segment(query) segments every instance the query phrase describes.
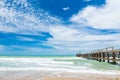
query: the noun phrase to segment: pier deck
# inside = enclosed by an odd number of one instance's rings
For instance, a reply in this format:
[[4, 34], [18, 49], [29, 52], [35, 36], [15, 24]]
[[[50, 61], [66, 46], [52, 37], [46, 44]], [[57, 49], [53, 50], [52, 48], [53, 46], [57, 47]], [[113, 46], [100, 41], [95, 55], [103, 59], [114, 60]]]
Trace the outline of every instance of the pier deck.
[[77, 54], [77, 57], [81, 57], [89, 59], [96, 60], [100, 62], [103, 62], [107, 61], [108, 63], [117, 64], [115, 63], [120, 62], [120, 49], [115, 49], [112, 47], [108, 47], [106, 48], [93, 51], [89, 52], [91, 53], [81, 54]]

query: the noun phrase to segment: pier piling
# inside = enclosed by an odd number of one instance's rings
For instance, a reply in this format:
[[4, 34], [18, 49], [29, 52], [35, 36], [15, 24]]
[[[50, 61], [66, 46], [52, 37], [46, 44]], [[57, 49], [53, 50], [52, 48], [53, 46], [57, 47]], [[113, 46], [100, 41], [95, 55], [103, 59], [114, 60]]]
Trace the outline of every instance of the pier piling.
[[109, 47], [107, 48], [101, 49], [90, 52], [91, 53], [81, 54], [80, 55], [78, 54], [77, 53], [77, 57], [81, 57], [94, 60], [101, 62], [106, 62], [107, 60], [108, 63], [117, 64], [118, 61], [120, 61], [120, 48], [118, 51], [116, 48], [116, 51], [113, 47]]

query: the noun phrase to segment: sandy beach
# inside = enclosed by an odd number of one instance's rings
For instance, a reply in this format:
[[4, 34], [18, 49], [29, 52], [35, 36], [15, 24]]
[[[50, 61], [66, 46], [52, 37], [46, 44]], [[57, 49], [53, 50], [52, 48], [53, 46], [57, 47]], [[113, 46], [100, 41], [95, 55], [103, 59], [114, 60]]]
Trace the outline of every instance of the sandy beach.
[[42, 58], [0, 58], [1, 67], [0, 68], [0, 80], [120, 80], [120, 69], [119, 65], [112, 65], [104, 62], [102, 63], [96, 61], [83, 59], [82, 58], [72, 57], [65, 57], [61, 58], [57, 57], [49, 58], [50, 57], [46, 58], [44, 57]]
[[120, 80], [120, 74], [100, 74], [90, 73], [92, 74], [88, 73], [90, 74], [86, 73], [75, 73], [65, 72], [51, 71], [29, 71], [25, 70], [27, 71], [1, 71], [0, 74], [0, 80]]

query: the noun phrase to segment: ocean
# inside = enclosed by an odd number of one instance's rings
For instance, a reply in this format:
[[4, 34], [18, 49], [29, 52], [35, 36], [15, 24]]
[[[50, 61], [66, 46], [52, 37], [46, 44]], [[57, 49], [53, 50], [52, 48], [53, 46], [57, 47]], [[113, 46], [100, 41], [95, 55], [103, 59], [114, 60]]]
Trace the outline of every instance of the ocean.
[[93, 73], [110, 74], [120, 74], [120, 64], [114, 65], [110, 64], [106, 62], [100, 62], [93, 60], [89, 60], [82, 58], [71, 56], [1, 56], [0, 59], [0, 71], [8, 71], [25, 70], [41, 70], [48, 71], [46, 70], [51, 71], [62, 71], [78, 73]]

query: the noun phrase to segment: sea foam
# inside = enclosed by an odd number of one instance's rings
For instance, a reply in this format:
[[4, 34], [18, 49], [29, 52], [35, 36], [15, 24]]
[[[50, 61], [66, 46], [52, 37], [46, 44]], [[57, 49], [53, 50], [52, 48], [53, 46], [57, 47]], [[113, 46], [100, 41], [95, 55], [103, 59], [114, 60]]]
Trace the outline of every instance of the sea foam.
[[[107, 63], [102, 63], [95, 61], [97, 62], [90, 60], [91, 61], [82, 58], [70, 57], [67, 58], [63, 57], [59, 58], [61, 57], [51, 57], [45, 58], [47, 57], [43, 57], [41, 58], [0, 58], [0, 71], [8, 71], [23, 70], [43, 70], [47, 71], [45, 70], [54, 71], [64, 71], [68, 72], [83, 73], [94, 73], [107, 74], [120, 74], [120, 68], [119, 68], [120, 66], [116, 65], [112, 65]], [[103, 68], [100, 67], [105, 67], [105, 69]], [[115, 67], [116, 69], [113, 68]], [[109, 68], [110, 67], [112, 68]], [[112, 73], [111, 72], [112, 70]]]

